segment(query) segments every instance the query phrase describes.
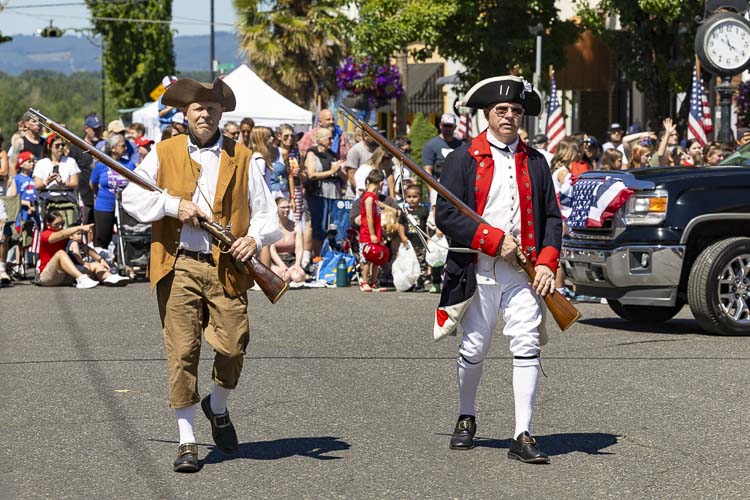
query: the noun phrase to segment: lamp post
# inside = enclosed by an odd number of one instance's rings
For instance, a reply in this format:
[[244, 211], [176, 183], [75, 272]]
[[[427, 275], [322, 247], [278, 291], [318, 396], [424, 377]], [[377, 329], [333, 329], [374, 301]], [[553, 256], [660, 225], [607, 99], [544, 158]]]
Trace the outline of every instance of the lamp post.
[[[529, 27], [529, 34], [536, 36], [536, 49], [535, 70], [533, 78], [533, 85], [539, 91], [541, 83], [542, 59], [542, 34], [544, 31], [544, 26], [539, 22], [537, 25]], [[535, 134], [540, 132], [538, 125], [539, 119], [535, 116], [532, 121], [533, 125], [533, 131], [532, 136]]]
[[734, 142], [734, 135], [731, 126], [731, 110], [732, 98], [734, 93], [734, 89], [731, 84], [731, 77], [723, 74], [721, 83], [716, 86], [716, 90], [719, 95], [719, 100], [721, 115], [720, 125], [717, 137], [717, 142], [726, 144]]

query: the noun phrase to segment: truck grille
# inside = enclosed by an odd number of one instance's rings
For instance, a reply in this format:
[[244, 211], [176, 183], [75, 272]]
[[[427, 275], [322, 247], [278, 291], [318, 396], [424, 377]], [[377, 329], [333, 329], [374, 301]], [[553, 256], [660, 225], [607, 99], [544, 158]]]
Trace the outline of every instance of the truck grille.
[[580, 239], [601, 240], [606, 240], [614, 238], [615, 228], [614, 219], [618, 217], [615, 214], [615, 217], [605, 221], [603, 227], [599, 228], [590, 228], [575, 230], [569, 230], [569, 237]]

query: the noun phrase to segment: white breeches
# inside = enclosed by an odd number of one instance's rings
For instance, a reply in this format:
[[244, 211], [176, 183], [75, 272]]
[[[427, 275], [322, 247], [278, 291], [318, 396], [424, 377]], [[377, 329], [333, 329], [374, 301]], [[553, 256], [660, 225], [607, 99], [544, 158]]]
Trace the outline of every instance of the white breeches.
[[461, 322], [464, 333], [459, 352], [466, 361], [473, 364], [482, 362], [489, 351], [492, 333], [496, 326], [499, 310], [503, 311], [504, 326], [503, 335], [510, 337], [510, 350], [514, 357], [514, 366], [534, 366], [539, 364], [540, 342], [539, 329], [543, 318], [540, 303], [537, 295], [528, 283], [527, 276], [503, 261], [498, 261], [495, 271], [497, 284], [478, 284], [476, 294]]

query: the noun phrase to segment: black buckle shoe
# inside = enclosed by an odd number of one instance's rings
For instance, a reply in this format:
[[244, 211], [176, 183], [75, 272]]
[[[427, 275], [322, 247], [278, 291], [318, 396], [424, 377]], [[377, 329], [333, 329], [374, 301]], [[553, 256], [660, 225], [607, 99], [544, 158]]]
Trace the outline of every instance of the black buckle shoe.
[[174, 472], [189, 473], [197, 472], [199, 470], [198, 455], [198, 446], [194, 443], [185, 443], [180, 445], [179, 445], [177, 458], [175, 460], [173, 464]]
[[457, 423], [450, 441], [449, 449], [460, 450], [469, 450], [474, 448], [474, 441], [473, 439], [476, 432], [476, 420], [474, 415], [461, 415], [458, 419]]
[[536, 440], [530, 436], [528, 432], [524, 432], [517, 437], [517, 439], [512, 439], [510, 448], [508, 452], [508, 458], [515, 459], [525, 463], [542, 464], [551, 462], [550, 461], [549, 457], [538, 449], [536, 445]]
[[225, 453], [231, 454], [237, 451], [239, 446], [235, 429], [229, 417], [228, 410], [223, 415], [216, 415], [212, 412], [210, 404], [210, 395], [204, 398], [201, 403], [202, 410], [211, 423], [213, 440], [218, 448]]

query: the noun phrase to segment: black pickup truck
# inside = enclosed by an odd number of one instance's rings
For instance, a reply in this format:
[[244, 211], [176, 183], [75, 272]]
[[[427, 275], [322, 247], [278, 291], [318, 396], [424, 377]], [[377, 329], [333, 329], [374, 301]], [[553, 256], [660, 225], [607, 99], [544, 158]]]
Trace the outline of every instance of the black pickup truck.
[[603, 227], [572, 231], [564, 237], [561, 264], [567, 279], [575, 285], [577, 294], [604, 297], [616, 315], [633, 322], [650, 323], [668, 321], [687, 303], [702, 328], [709, 333], [729, 335], [750, 335], [750, 168], [721, 166], [700, 168], [656, 168], [611, 172], [594, 171], [583, 174], [582, 178], [613, 176], [620, 178], [635, 192]]

